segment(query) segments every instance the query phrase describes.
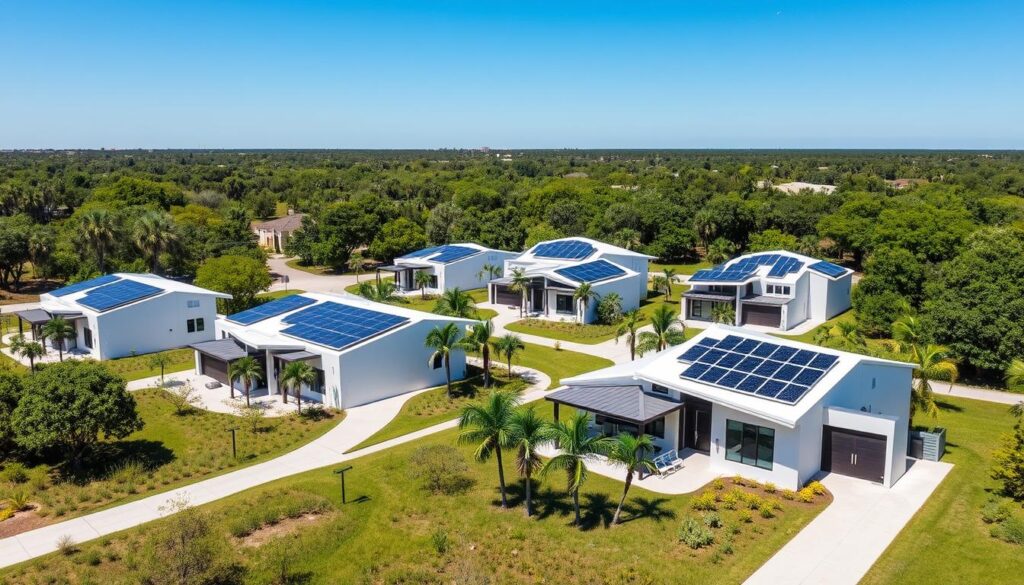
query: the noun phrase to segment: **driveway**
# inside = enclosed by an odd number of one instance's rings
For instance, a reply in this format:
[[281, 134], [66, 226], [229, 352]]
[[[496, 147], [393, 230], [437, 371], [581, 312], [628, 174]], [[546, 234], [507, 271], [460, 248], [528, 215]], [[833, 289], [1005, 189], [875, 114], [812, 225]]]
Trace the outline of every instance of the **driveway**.
[[[281, 281], [280, 276], [288, 276], [289, 280], [287, 289], [297, 289], [314, 292], [345, 292], [345, 288], [356, 283], [356, 275], [319, 275], [290, 267], [285, 263], [292, 258], [281, 256], [274, 256], [269, 259], [268, 263], [274, 283], [269, 290], [273, 291], [284, 290], [287, 286]], [[369, 273], [360, 275], [360, 280], [374, 279], [374, 274]]]

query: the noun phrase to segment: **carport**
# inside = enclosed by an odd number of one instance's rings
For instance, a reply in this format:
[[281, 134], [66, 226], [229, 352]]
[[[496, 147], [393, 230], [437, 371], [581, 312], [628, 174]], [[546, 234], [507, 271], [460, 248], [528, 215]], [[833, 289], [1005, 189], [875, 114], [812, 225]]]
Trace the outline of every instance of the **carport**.
[[231, 363], [248, 355], [246, 349], [237, 343], [234, 339], [229, 338], [203, 342], [188, 346], [197, 352], [197, 370], [199, 374], [208, 376], [230, 387], [229, 372]]

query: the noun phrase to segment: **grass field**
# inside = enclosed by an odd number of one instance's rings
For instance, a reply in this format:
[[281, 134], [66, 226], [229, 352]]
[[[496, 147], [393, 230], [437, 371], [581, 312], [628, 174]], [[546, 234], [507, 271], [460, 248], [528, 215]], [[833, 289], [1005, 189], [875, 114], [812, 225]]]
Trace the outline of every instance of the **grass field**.
[[701, 261], [701, 262], [682, 264], [662, 264], [655, 262], [650, 263], [649, 268], [649, 273], [653, 274], [662, 272], [666, 268], [674, 268], [679, 275], [691, 275], [700, 269], [709, 268], [713, 265], [708, 262]]
[[[406, 308], [419, 311], [432, 313], [436, 302], [436, 296], [427, 295], [425, 299], [422, 295], [416, 294], [417, 295], [404, 296], [398, 301], [391, 304]], [[473, 289], [475, 290], [466, 291], [470, 296], [475, 304], [483, 303], [487, 301], [487, 289]], [[497, 312], [491, 309], [483, 308], [477, 308], [474, 318], [482, 320], [490, 319], [497, 315]], [[347, 286], [346, 291], [352, 294], [358, 294], [359, 288], [358, 284]]]
[[282, 290], [262, 293], [256, 296], [259, 299], [267, 299], [272, 300], [306, 292], [306, 291], [299, 289], [291, 289], [287, 290]]
[[298, 258], [294, 258], [284, 262], [288, 267], [316, 275], [337, 275], [344, 274], [344, 272], [336, 272], [333, 268], [325, 266], [309, 266], [302, 264]]
[[[124, 377], [127, 381], [131, 381], [160, 375], [160, 368], [151, 366], [150, 362], [156, 354], [145, 354], [108, 360], [102, 362], [111, 371]], [[167, 356], [171, 362], [164, 367], [164, 375], [172, 373], [189, 370], [195, 367], [194, 356], [194, 350], [187, 348], [162, 351], [157, 353]]]

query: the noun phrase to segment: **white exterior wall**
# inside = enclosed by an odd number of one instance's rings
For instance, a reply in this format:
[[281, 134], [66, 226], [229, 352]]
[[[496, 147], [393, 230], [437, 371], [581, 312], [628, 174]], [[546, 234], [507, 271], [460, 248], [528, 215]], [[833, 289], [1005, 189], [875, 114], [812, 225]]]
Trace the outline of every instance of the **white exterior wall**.
[[[716, 403], [712, 405], [711, 440], [711, 469], [724, 475], [740, 475], [761, 482], [771, 482], [782, 488], [789, 489], [798, 489], [802, 486], [801, 457], [801, 445], [805, 439], [802, 435], [800, 427], [792, 429], [759, 418]], [[725, 459], [726, 447], [726, 420], [732, 420], [774, 429], [775, 435], [773, 468], [770, 470]]]
[[446, 290], [457, 287], [464, 290], [471, 290], [485, 287], [492, 277], [488, 274], [480, 274], [484, 266], [488, 264], [500, 267], [504, 266], [506, 260], [516, 257], [516, 253], [500, 251], [488, 251], [483, 253], [444, 265], [439, 266], [436, 270], [439, 276], [438, 282], [440, 290]]
[[[106, 312], [87, 316], [93, 336], [93, 358], [104, 360], [138, 354], [143, 354], [181, 347], [191, 344], [215, 339], [216, 299], [211, 295], [197, 294], [174, 291]], [[205, 326], [203, 332], [187, 333], [186, 320], [203, 317]], [[82, 320], [79, 320], [78, 347], [85, 349]], [[187, 308], [188, 300], [199, 300], [199, 308]]]
[[[641, 298], [637, 282], [641, 284], [646, 295], [646, 276], [639, 274], [620, 279], [594, 283], [591, 288], [602, 298], [613, 291], [621, 296], [622, 311], [625, 312], [639, 308]], [[585, 323], [591, 323], [597, 320], [597, 307], [600, 297], [589, 303], [586, 316]]]
[[648, 268], [649, 260], [644, 257], [629, 255], [603, 254], [598, 257], [604, 258], [638, 273], [640, 277], [634, 285], [637, 289], [636, 293], [638, 299], [645, 299], [647, 295], [648, 285]]
[[826, 297], [827, 301], [826, 306], [825, 319], [829, 319], [849, 309], [851, 304], [852, 273], [850, 273], [834, 281], [829, 281], [828, 286], [828, 291]]

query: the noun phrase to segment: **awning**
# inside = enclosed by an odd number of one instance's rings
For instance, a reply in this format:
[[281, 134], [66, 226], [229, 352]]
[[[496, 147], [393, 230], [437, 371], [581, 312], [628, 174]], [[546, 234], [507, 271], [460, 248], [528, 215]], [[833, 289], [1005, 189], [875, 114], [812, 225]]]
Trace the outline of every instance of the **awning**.
[[48, 322], [53, 318], [51, 316], [46, 310], [36, 308], [38, 309], [30, 309], [18, 311], [14, 313], [21, 319], [33, 325], [44, 324]]
[[684, 298], [700, 300], [706, 300], [722, 302], [730, 302], [735, 300], [735, 296], [730, 294], [715, 293], [711, 292], [690, 290], [683, 293]]
[[375, 270], [395, 273], [403, 271], [408, 269], [411, 267], [405, 266], [388, 265], [386, 266], [379, 266], [375, 268]]
[[306, 351], [297, 351], [281, 354], [275, 354], [274, 356], [284, 361], [289, 362], [317, 358], [321, 357], [320, 355]]
[[189, 347], [211, 357], [224, 361], [232, 361], [248, 356], [245, 349], [232, 339], [222, 339], [198, 343], [189, 345]]
[[741, 297], [741, 301], [746, 304], [750, 304], [774, 306], [780, 306], [785, 305], [792, 299], [784, 297], [779, 297], [755, 295]]
[[681, 408], [683, 403], [666, 397], [646, 392], [639, 386], [630, 385], [628, 386], [569, 386], [564, 389], [556, 391], [546, 397], [550, 401], [570, 406], [591, 412], [639, 424], [649, 422]]

